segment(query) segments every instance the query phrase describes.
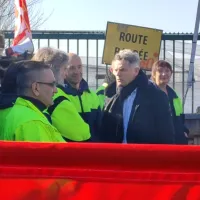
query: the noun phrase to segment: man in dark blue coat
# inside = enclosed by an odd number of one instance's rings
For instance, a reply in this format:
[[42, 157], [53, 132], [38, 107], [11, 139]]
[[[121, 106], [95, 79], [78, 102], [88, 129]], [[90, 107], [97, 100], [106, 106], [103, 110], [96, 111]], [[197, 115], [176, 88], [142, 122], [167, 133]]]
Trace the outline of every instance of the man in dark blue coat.
[[126, 49], [116, 54], [112, 63], [112, 71], [116, 78], [116, 81], [108, 86], [105, 91], [106, 98], [105, 102], [103, 119], [100, 134], [101, 142], [122, 143], [154, 144], [174, 144], [174, 131], [171, 114], [170, 115], [169, 103], [166, 94], [151, 82], [140, 68], [140, 60], [138, 54]]

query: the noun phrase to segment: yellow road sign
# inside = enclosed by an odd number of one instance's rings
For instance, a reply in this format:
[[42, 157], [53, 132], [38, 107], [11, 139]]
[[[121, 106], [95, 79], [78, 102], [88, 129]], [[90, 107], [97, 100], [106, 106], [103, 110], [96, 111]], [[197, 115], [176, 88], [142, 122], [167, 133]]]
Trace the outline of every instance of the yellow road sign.
[[103, 59], [103, 63], [107, 64], [111, 64], [113, 58], [116, 53], [123, 49], [130, 49], [134, 51], [138, 52], [141, 62], [140, 64], [143, 69], [147, 70], [151, 70], [152, 64], [159, 59], [160, 48], [161, 44], [161, 39], [163, 31], [161, 30], [149, 28], [130, 25], [122, 24], [118, 23], [108, 22], [107, 25], [106, 38], [104, 46]]

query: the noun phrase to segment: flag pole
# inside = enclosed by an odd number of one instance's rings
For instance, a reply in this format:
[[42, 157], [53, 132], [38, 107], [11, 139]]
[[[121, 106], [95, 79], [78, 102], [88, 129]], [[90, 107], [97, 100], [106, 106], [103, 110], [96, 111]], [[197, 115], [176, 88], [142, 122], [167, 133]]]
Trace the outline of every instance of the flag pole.
[[[189, 69], [187, 84], [187, 87], [185, 95], [183, 101], [183, 105], [185, 105], [185, 103], [188, 91], [193, 85], [195, 81], [194, 76], [194, 64], [196, 52], [196, 48], [198, 37], [199, 26], [200, 20], [200, 0], [198, 2], [198, 3], [196, 19], [195, 27], [193, 37], [192, 47], [191, 54]], [[193, 101], [195, 100], [191, 100]], [[191, 102], [193, 103], [195, 102]]]

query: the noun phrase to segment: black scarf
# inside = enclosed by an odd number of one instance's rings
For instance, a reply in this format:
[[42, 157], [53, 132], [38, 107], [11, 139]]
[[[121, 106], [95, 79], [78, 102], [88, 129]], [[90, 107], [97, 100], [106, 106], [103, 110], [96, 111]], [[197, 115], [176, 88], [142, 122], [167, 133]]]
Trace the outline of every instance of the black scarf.
[[131, 95], [131, 94], [136, 88], [140, 88], [144, 87], [148, 84], [148, 80], [146, 76], [142, 70], [141, 69], [137, 77], [130, 83], [126, 86], [117, 88], [116, 86], [116, 82], [113, 83], [108, 86], [105, 91], [105, 95], [109, 98], [106, 99], [105, 109], [103, 110], [113, 113], [113, 112], [120, 116], [122, 116], [123, 108], [123, 103], [126, 98], [127, 100], [127, 97]]
[[110, 120], [111, 119], [116, 126], [116, 128], [115, 132], [116, 136], [120, 133], [122, 133], [124, 132], [123, 125], [123, 104], [124, 100], [128, 98], [135, 89], [137, 88], [137, 93], [136, 98], [134, 102], [134, 105], [137, 101], [137, 97], [138, 99], [140, 95], [139, 93], [141, 92], [142, 88], [147, 86], [148, 85], [148, 81], [147, 77], [141, 69], [137, 77], [130, 83], [127, 86], [118, 88], [116, 86], [116, 82], [115, 82], [111, 84], [105, 89], [105, 93], [106, 97], [107, 97], [105, 101], [104, 114], [103, 121], [105, 117], [105, 121], [106, 120], [108, 116]]

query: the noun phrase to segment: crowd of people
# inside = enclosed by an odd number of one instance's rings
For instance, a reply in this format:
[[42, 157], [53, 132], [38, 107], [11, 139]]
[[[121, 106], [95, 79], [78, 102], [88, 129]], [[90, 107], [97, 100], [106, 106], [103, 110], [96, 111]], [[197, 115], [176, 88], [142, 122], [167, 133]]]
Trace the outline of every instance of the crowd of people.
[[103, 85], [99, 87], [96, 91], [91, 90], [82, 75], [83, 69], [81, 58], [77, 55], [73, 53], [67, 53], [57, 49], [46, 47], [38, 50], [30, 60], [24, 60], [16, 62], [12, 62], [1, 75], [0, 110], [0, 140], [15, 141], [48, 142], [84, 142], [107, 143], [162, 144], [187, 144], [189, 131], [184, 124], [184, 117], [182, 107], [182, 103], [176, 92], [168, 85], [173, 72], [171, 64], [164, 60], [159, 60], [153, 64], [152, 69], [151, 79], [149, 79], [140, 67], [140, 59], [138, 54], [127, 49], [122, 50], [115, 55], [109, 70], [106, 75]]

